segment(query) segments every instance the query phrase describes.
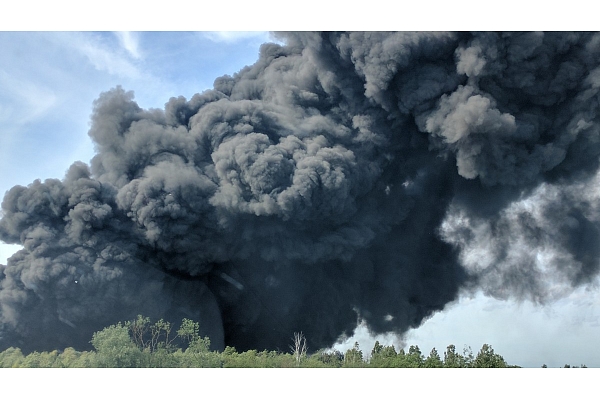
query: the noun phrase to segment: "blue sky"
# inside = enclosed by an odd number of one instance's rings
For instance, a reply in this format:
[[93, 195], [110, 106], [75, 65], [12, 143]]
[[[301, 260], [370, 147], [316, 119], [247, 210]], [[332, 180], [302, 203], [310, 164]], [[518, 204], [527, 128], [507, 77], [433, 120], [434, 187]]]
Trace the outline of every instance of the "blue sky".
[[[170, 97], [182, 95], [189, 99], [193, 94], [212, 87], [214, 79], [225, 74], [231, 74], [256, 61], [260, 44], [272, 39], [268, 33], [258, 32], [218, 33], [214, 32], [150, 32], [146, 33], [78, 32], [0, 32], [0, 179], [0, 191], [2, 195], [14, 185], [27, 185], [35, 179], [62, 178], [67, 168], [77, 159], [88, 163], [95, 151], [87, 133], [92, 104], [100, 93], [118, 85], [135, 92], [136, 101], [143, 108], [161, 108]], [[427, 321], [420, 328], [407, 333], [404, 342], [392, 335], [378, 338], [382, 343], [399, 346], [417, 344], [426, 356], [434, 346], [441, 355], [449, 343], [460, 349], [467, 345], [476, 353], [483, 343], [488, 343], [510, 363], [528, 367], [575, 365], [600, 366], [600, 350], [595, 345], [600, 334], [600, 295], [598, 291], [580, 289], [566, 298], [546, 306], [500, 301], [482, 296], [464, 297]], [[376, 340], [360, 327], [355, 337], [338, 346], [341, 350], [350, 347], [356, 339], [367, 354]], [[19, 247], [0, 243], [0, 263], [4, 263]]]

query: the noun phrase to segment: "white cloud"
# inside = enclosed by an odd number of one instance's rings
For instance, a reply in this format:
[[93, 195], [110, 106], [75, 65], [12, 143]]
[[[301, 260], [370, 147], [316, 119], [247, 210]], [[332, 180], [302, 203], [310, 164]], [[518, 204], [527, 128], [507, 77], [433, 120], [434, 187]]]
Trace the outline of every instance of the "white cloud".
[[123, 47], [134, 59], [139, 59], [142, 57], [140, 52], [139, 45], [139, 40], [138, 33], [134, 32], [124, 31], [119, 32], [114, 32]]
[[407, 344], [418, 344], [425, 355], [434, 346], [442, 356], [448, 344], [454, 344], [458, 350], [462, 350], [465, 345], [470, 346], [475, 356], [484, 343], [490, 344], [498, 354], [502, 355], [508, 363], [528, 367], [539, 367], [544, 363], [551, 367], [560, 367], [566, 364], [576, 365], [585, 364], [590, 367], [600, 366], [600, 351], [596, 351], [592, 346], [600, 332], [598, 307], [600, 303], [600, 295], [584, 288], [579, 288], [571, 296], [543, 306], [535, 305], [530, 302], [517, 303], [510, 301], [497, 300], [479, 293], [475, 297], [463, 298], [457, 303], [436, 314], [419, 328], [408, 332], [406, 336]]
[[[143, 77], [143, 72], [138, 69], [136, 65], [131, 62], [117, 49], [113, 49], [110, 45], [105, 43], [93, 35], [84, 33], [70, 33], [63, 38], [67, 45], [86, 57], [96, 70], [106, 72], [110, 74], [124, 78], [139, 79]], [[128, 52], [135, 51], [135, 46], [132, 41], [123, 45]]]
[[0, 171], [4, 171], [5, 175], [0, 179], [3, 182], [8, 174], [12, 174], [11, 167], [11, 161], [14, 155], [15, 147], [21, 145], [27, 138], [24, 128], [27, 124], [33, 123], [42, 119], [58, 105], [58, 97], [52, 89], [41, 83], [34, 81], [22, 79], [11, 71], [0, 69], [0, 124], [1, 128], [0, 141]]
[[368, 358], [374, 346], [376, 341], [385, 346], [393, 345], [397, 351], [405, 347], [406, 345], [405, 340], [400, 336], [393, 333], [390, 333], [378, 335], [372, 335], [369, 330], [366, 324], [362, 321], [357, 327], [352, 337], [343, 340], [333, 346], [333, 349], [340, 351], [344, 353], [349, 349], [353, 348], [355, 342], [359, 342], [359, 346], [363, 353], [363, 357]]
[[13, 124], [20, 125], [42, 116], [48, 112], [57, 103], [57, 96], [51, 89], [43, 85], [30, 80], [23, 80], [16, 77], [11, 73], [4, 70], [0, 70], [0, 90], [3, 94], [0, 98], [0, 120], [6, 128], [5, 122], [9, 121]]
[[214, 42], [218, 42], [233, 43], [244, 40], [253, 39], [258, 39], [264, 42], [272, 40], [270, 33], [262, 31], [213, 31], [209, 32], [202, 32], [201, 35], [206, 38]]
[[475, 356], [484, 343], [488, 344], [509, 363], [525, 367], [539, 367], [543, 364], [553, 367], [561, 367], [565, 364], [576, 366], [584, 364], [590, 367], [600, 367], [600, 353], [592, 345], [600, 333], [600, 293], [588, 287], [580, 287], [569, 296], [543, 306], [527, 302], [504, 301], [485, 296], [480, 292], [475, 294], [465, 293], [458, 301], [448, 304], [443, 311], [436, 313], [418, 328], [410, 330], [402, 337], [392, 334], [373, 336], [364, 324], [359, 324], [353, 336], [332, 347], [344, 352], [358, 342], [364, 356], [368, 357], [377, 339], [383, 345], [394, 345], [397, 350], [404, 348], [407, 352], [409, 345], [418, 345], [423, 355], [427, 357], [431, 349], [435, 347], [442, 358], [448, 345], [453, 344], [460, 353], [469, 346]]

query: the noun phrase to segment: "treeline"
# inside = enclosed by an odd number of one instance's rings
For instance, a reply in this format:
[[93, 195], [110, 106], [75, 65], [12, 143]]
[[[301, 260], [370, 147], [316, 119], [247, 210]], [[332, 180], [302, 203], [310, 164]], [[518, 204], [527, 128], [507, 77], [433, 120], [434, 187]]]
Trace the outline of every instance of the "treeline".
[[410, 346], [406, 353], [402, 348], [398, 351], [392, 346], [384, 346], [377, 341], [369, 354], [365, 355], [357, 343], [344, 353], [336, 350], [321, 350], [309, 355], [306, 345], [306, 338], [300, 333], [295, 333], [288, 352], [251, 350], [239, 353], [232, 347], [226, 347], [223, 352], [211, 351], [209, 337], [200, 337], [198, 323], [184, 318], [178, 330], [174, 330], [171, 324], [163, 320], [153, 323], [146, 317], [139, 316], [136, 320], [110, 326], [94, 334], [91, 341], [94, 350], [81, 352], [69, 347], [63, 351], [35, 352], [23, 356], [20, 349], [12, 347], [0, 353], [0, 367], [87, 368], [103, 367], [116, 368], [123, 367], [146, 368], [206, 367], [213, 368], [286, 368], [297, 367], [320, 368], [364, 367], [417, 368], [500, 368], [515, 367], [507, 363], [502, 356], [496, 353], [490, 345], [484, 344], [475, 356], [469, 347], [458, 353], [454, 345], [449, 345], [442, 357], [434, 347], [426, 357], [417, 346]]

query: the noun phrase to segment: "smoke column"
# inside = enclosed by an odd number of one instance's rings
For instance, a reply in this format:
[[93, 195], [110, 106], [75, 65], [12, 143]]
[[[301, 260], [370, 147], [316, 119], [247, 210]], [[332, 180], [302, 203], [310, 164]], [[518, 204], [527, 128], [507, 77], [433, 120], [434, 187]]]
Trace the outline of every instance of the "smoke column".
[[177, 321], [184, 317], [198, 320], [217, 348], [287, 349], [294, 331], [304, 332], [312, 349], [330, 346], [342, 335], [351, 335], [360, 318], [373, 333], [406, 332], [458, 297], [462, 290], [480, 290], [496, 298], [547, 302], [594, 281], [600, 267], [600, 106], [600, 35], [593, 33], [281, 33], [285, 45], [263, 44], [258, 62], [231, 76], [216, 78], [214, 88], [190, 98], [170, 98], [163, 110], [139, 108], [132, 93], [118, 87], [101, 94], [94, 104], [90, 134], [98, 152], [89, 165], [75, 161], [62, 180], [50, 179], [12, 188], [3, 199], [0, 240], [25, 246], [0, 267], [0, 349], [16, 345], [27, 351], [67, 347], [88, 348], [92, 331], [140, 315]]

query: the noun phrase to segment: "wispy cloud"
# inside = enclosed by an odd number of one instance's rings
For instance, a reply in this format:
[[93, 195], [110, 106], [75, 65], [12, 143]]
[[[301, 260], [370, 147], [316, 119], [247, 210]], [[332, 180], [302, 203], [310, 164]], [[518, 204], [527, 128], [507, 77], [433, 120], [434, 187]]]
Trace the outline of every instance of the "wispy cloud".
[[[51, 109], [57, 103], [57, 95], [49, 88], [31, 81], [20, 79], [9, 73], [4, 70], [0, 69], [0, 89], [3, 93], [0, 97], [0, 121], [9, 121], [15, 125], [20, 125], [26, 123], [43, 115]], [[5, 97], [7, 101], [1, 100]]]
[[123, 39], [122, 43], [127, 53], [111, 47], [109, 43], [106, 43], [98, 37], [92, 34], [84, 33], [70, 33], [63, 39], [67, 41], [69, 46], [81, 54], [85, 56], [95, 69], [106, 72], [110, 74], [125, 78], [137, 79], [142, 77], [143, 73], [134, 63], [133, 64], [125, 54], [139, 54], [134, 39]]
[[139, 46], [139, 37], [138, 33], [134, 32], [124, 31], [119, 32], [115, 32], [115, 34], [119, 40], [123, 48], [135, 59], [139, 59], [142, 57]]
[[213, 31], [209, 32], [201, 32], [202, 36], [214, 42], [220, 42], [233, 43], [244, 40], [253, 39], [259, 39], [263, 41], [269, 41], [271, 38], [269, 32], [259, 31]]

